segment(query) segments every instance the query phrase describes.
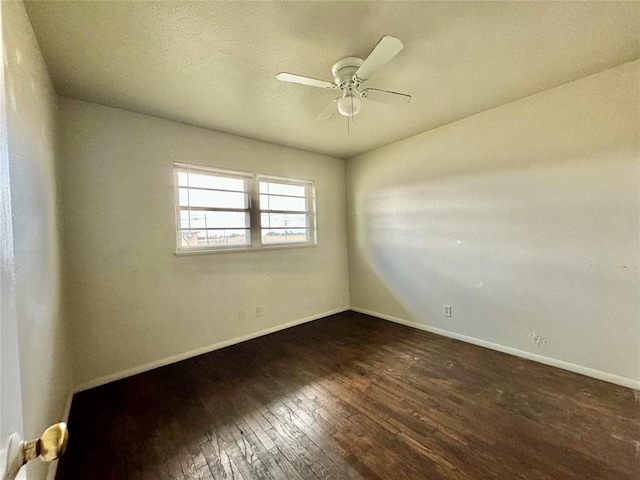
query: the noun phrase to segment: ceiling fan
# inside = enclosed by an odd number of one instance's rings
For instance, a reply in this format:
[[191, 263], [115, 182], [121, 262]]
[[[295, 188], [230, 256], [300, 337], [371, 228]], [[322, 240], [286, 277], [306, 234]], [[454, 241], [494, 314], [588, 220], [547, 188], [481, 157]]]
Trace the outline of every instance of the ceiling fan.
[[299, 84], [331, 90], [342, 90], [342, 96], [335, 99], [320, 113], [316, 120], [326, 120], [332, 117], [337, 110], [342, 115], [351, 118], [359, 113], [361, 108], [361, 99], [366, 99], [392, 105], [403, 105], [409, 103], [411, 96], [406, 94], [370, 88], [361, 89], [362, 84], [398, 54], [403, 48], [402, 42], [397, 38], [384, 35], [365, 60], [355, 57], [346, 57], [337, 61], [332, 68], [335, 83], [284, 72], [278, 74], [276, 78], [283, 82]]

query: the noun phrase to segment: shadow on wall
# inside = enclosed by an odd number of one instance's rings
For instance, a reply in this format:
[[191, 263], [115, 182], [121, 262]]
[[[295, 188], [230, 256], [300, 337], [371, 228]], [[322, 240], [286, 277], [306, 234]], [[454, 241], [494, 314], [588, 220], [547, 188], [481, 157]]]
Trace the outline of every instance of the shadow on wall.
[[[412, 180], [401, 179], [403, 172], [383, 186], [361, 191], [356, 237], [361, 256], [380, 280], [416, 322], [606, 371], [632, 378], [638, 374], [637, 365], [624, 359], [637, 358], [639, 327], [637, 238], [638, 234], [638, 166], [636, 161], [612, 161], [609, 157], [559, 163], [446, 175], [442, 170], [436, 175], [413, 171]], [[453, 305], [453, 318], [442, 318], [442, 304]], [[616, 351], [601, 355], [612, 345], [616, 345]], [[619, 366], [626, 361], [626, 371]]]

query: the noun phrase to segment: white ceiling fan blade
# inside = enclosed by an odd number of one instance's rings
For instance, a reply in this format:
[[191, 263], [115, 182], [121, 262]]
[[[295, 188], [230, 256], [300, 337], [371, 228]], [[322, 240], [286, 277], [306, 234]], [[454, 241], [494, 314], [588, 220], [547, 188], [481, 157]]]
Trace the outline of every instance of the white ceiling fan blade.
[[318, 121], [328, 120], [329, 119], [336, 113], [337, 109], [337, 103], [339, 99], [340, 98], [336, 98], [323, 110], [317, 118]]
[[334, 89], [338, 87], [334, 84], [326, 81], [298, 75], [284, 72], [279, 73], [275, 76], [279, 81], [304, 85], [328, 89]]
[[399, 106], [408, 104], [411, 99], [410, 95], [394, 92], [381, 90], [377, 89], [368, 88], [361, 92], [363, 98], [391, 105], [395, 105]]
[[388, 36], [384, 36], [378, 43], [364, 61], [354, 75], [361, 80], [365, 80], [369, 78], [393, 58], [402, 50], [403, 46], [402, 42], [397, 38]]

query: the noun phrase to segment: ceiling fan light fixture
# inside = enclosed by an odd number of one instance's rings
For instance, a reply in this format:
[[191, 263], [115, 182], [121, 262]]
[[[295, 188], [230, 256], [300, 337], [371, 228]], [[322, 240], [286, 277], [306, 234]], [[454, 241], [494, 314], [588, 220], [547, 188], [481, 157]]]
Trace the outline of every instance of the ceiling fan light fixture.
[[346, 95], [339, 99], [337, 106], [339, 113], [344, 116], [351, 117], [357, 115], [360, 111], [362, 103], [360, 97], [350, 94], [352, 95]]
[[363, 98], [391, 105], [404, 105], [410, 102], [411, 96], [406, 94], [371, 88], [360, 89], [363, 83], [395, 57], [403, 48], [402, 42], [395, 37], [383, 36], [365, 60], [358, 57], [344, 57], [340, 59], [333, 65], [331, 70], [334, 77], [334, 83], [300, 75], [284, 72], [279, 73], [276, 77], [278, 81], [332, 90], [338, 90], [342, 92], [342, 96], [332, 100], [316, 119], [319, 121], [328, 120], [337, 112], [342, 116], [347, 116], [352, 123], [352, 118], [360, 112]]

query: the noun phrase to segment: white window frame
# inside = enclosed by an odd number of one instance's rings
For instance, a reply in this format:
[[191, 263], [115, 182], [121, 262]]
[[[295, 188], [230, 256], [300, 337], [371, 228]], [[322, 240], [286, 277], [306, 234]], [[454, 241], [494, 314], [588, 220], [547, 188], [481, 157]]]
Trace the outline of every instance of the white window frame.
[[[301, 245], [315, 245], [317, 242], [316, 236], [315, 199], [315, 185], [313, 181], [288, 178], [262, 174], [256, 174], [256, 181], [257, 184], [256, 189], [259, 195], [263, 195], [260, 191], [259, 185], [261, 181], [277, 183], [304, 187], [305, 195], [305, 211], [280, 210], [268, 209], [264, 208], [259, 199], [259, 226], [260, 242], [263, 247], [279, 247]], [[288, 242], [263, 243], [261, 230], [264, 228], [261, 223], [263, 213], [277, 213], [297, 215], [305, 214], [306, 218], [306, 222], [309, 230], [308, 239], [304, 241]], [[288, 197], [288, 195], [270, 194], [266, 195]], [[274, 227], [273, 229], [279, 229]]]
[[[173, 162], [175, 221], [176, 255], [187, 255], [247, 251], [253, 251], [307, 247], [317, 247], [316, 205], [315, 200], [315, 185], [314, 181], [275, 176], [266, 174], [198, 165], [181, 162]], [[178, 173], [186, 171], [203, 172], [226, 177], [244, 179], [248, 196], [248, 209], [241, 209], [210, 207], [193, 207], [189, 210], [210, 211], [246, 211], [249, 215], [249, 229], [250, 243], [238, 245], [207, 245], [186, 247], [182, 245], [181, 212], [185, 208], [180, 206], [179, 188], [180, 190]], [[261, 180], [265, 180], [305, 187], [306, 210], [302, 212], [298, 211], [280, 211], [264, 210], [265, 213], [273, 212], [277, 213], [306, 214], [309, 231], [309, 240], [300, 242], [262, 243], [262, 236], [261, 213], [259, 184]]]
[[[175, 206], [176, 254], [185, 254], [223, 251], [245, 249], [250, 248], [253, 242], [251, 227], [253, 220], [251, 217], [251, 206], [253, 201], [252, 194], [254, 179], [254, 173], [248, 172], [222, 169], [184, 163], [178, 162], [174, 162], [173, 166], [174, 180]], [[249, 244], [230, 245], [182, 246], [182, 232], [184, 228], [182, 224], [180, 212], [183, 210], [209, 212], [243, 212], [249, 215]], [[179, 194], [180, 188], [185, 188], [179, 185], [179, 173], [190, 172], [214, 175], [221, 177], [232, 178], [244, 180], [245, 184], [245, 188], [244, 192], [247, 196], [247, 208], [243, 209], [218, 207], [190, 207], [186, 209], [180, 205], [180, 199]], [[186, 187], [190, 189], [201, 189], [197, 187]], [[223, 190], [213, 189], [217, 191], [225, 191]]]

